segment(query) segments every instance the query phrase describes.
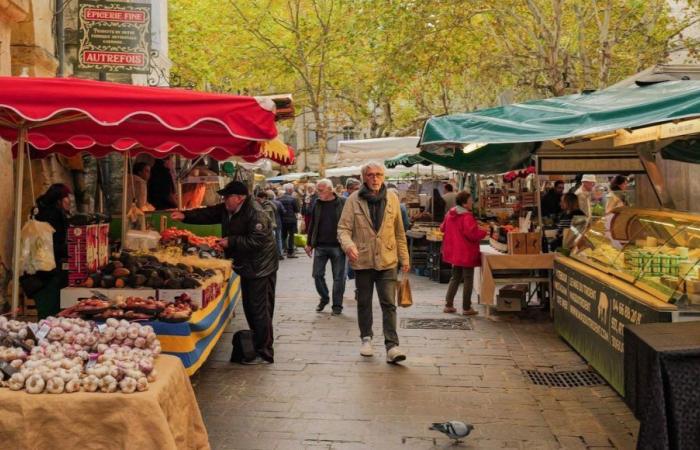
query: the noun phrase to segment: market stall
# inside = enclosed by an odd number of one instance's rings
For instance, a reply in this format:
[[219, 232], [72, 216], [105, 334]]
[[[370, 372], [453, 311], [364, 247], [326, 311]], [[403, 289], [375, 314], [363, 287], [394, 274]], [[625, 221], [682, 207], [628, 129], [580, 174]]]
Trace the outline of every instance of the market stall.
[[0, 436], [4, 448], [52, 448], [58, 446], [68, 448], [80, 448], [88, 445], [96, 448], [183, 449], [209, 449], [207, 434], [192, 387], [179, 359], [165, 355], [156, 359], [155, 368], [158, 372], [158, 379], [153, 382], [147, 391], [130, 394], [116, 393], [86, 392], [67, 393], [60, 395], [45, 393], [32, 395], [22, 391], [0, 389]]
[[[181, 151], [191, 155], [222, 153], [230, 156], [237, 155], [256, 156], [262, 142], [276, 138], [275, 103], [269, 98], [240, 97], [172, 89], [153, 88], [66, 78], [39, 78], [5, 77], [0, 79], [3, 96], [0, 106], [0, 137], [16, 144], [17, 172], [20, 176], [15, 193], [15, 241], [13, 259], [13, 314], [16, 314], [19, 301], [19, 280], [20, 272], [19, 241], [22, 222], [22, 195], [25, 154], [29, 144], [39, 148], [47, 142], [89, 151], [103, 149], [122, 151], [127, 159], [130, 148], [139, 146], [155, 154]], [[127, 209], [127, 199], [123, 198], [123, 214]]]
[[538, 174], [646, 174], [660, 205], [666, 210], [646, 210], [622, 207], [603, 217], [591, 220], [568, 230], [574, 238], [572, 247], [554, 259], [553, 310], [555, 328], [619, 393], [624, 394], [623, 342], [622, 336], [625, 325], [698, 319], [696, 282], [698, 216], [673, 210], [673, 204], [655, 161], [655, 154], [660, 152], [682, 160], [689, 155], [691, 146], [697, 151], [696, 139], [700, 126], [700, 82], [688, 80], [616, 87], [593, 93], [546, 99], [459, 115], [434, 118], [426, 124], [421, 141], [421, 156], [441, 164], [454, 158], [457, 165], [471, 163], [481, 154], [489, 154], [490, 162], [528, 160], [534, 157]]

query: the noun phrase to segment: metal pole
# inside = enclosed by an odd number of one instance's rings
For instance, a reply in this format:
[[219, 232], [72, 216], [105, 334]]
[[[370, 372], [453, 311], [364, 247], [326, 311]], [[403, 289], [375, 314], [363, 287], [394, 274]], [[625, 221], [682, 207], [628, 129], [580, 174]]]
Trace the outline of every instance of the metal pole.
[[69, 0], [55, 0], [55, 29], [56, 35], [57, 57], [58, 61], [57, 74], [58, 77], [64, 77], [65, 48], [65, 40], [64, 17], [64, 9], [68, 1]]
[[121, 247], [123, 250], [124, 246], [125, 246], [128, 228], [127, 217], [128, 199], [127, 190], [128, 186], [129, 166], [129, 152], [125, 150], [123, 157], [124, 161], [123, 166], [122, 200], [121, 217], [122, 222], [121, 235]]
[[23, 183], [24, 167], [24, 159], [27, 130], [23, 125], [19, 130], [19, 134], [17, 148], [17, 170], [15, 196], [15, 213], [14, 232], [13, 255], [12, 286], [12, 317], [16, 319], [19, 303], [19, 288], [20, 266], [20, 252], [21, 236], [22, 214]]

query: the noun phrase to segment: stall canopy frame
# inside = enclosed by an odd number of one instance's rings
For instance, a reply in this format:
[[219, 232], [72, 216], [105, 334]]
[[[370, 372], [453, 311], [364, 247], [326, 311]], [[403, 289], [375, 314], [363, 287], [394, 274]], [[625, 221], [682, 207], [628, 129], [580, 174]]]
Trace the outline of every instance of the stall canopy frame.
[[222, 149], [232, 156], [254, 156], [258, 154], [260, 143], [276, 138], [275, 107], [273, 100], [180, 90], [136, 86], [67, 78], [46, 78], [0, 77], [0, 85], [3, 95], [0, 101], [0, 137], [16, 145], [15, 155], [17, 160], [12, 282], [12, 315], [16, 315], [19, 302], [20, 239], [22, 195], [25, 153], [28, 149], [27, 144], [50, 143], [49, 147], [61, 144], [58, 148], [74, 149], [81, 146], [83, 151], [107, 147], [123, 152], [128, 159], [129, 150], [137, 146], [166, 153], [182, 149], [195, 154], [209, 154], [215, 149]]
[[[700, 124], [692, 125], [687, 123], [700, 116], [700, 80], [680, 80], [647, 85], [618, 86], [595, 92], [538, 100], [472, 112], [431, 118], [425, 124], [420, 143], [422, 157], [454, 169], [483, 174], [504, 172], [528, 164], [533, 153], [545, 142], [563, 150], [574, 146], [606, 139], [610, 141], [610, 148], [647, 148], [649, 142], [654, 142], [654, 151], [662, 151], [664, 157], [700, 163], [700, 146], [686, 145], [679, 149], [673, 142], [685, 136], [700, 133]], [[656, 128], [639, 133], [636, 129], [651, 126]], [[699, 149], [697, 155], [693, 155], [695, 147]]]

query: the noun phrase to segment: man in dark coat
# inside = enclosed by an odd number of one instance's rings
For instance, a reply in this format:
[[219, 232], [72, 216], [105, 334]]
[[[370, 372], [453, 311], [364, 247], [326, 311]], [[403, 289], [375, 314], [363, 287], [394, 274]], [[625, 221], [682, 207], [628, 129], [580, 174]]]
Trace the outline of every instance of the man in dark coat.
[[561, 212], [561, 199], [564, 192], [564, 182], [558, 179], [554, 184], [554, 186], [543, 195], [541, 201], [541, 213], [543, 217], [552, 216], [558, 216]]
[[225, 198], [223, 203], [205, 208], [181, 212], [177, 211], [172, 214], [172, 219], [194, 224], [211, 224], [220, 223], [222, 227], [222, 238], [220, 242], [227, 258], [233, 258], [233, 269], [241, 278], [242, 301], [247, 322], [252, 332], [257, 357], [249, 361], [244, 361], [244, 364], [262, 364], [274, 362], [272, 320], [274, 311], [276, 274], [279, 263], [277, 250], [269, 217], [251, 197], [245, 184], [235, 180], [217, 192]]
[[282, 217], [282, 236], [283, 242], [286, 242], [287, 258], [298, 258], [295, 254], [295, 247], [294, 236], [297, 232], [297, 216], [300, 212], [300, 207], [298, 201], [293, 197], [294, 187], [290, 182], [284, 185], [285, 193], [279, 199], [284, 208], [284, 213]]

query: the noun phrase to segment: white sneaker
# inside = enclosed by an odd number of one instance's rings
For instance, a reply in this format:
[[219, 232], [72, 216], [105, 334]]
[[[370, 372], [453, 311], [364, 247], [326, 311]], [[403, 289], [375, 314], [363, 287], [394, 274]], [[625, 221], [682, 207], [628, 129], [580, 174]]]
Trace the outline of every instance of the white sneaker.
[[363, 337], [362, 340], [362, 344], [360, 352], [361, 355], [367, 357], [372, 357], [374, 353], [373, 351], [372, 342], [372, 338], [370, 337]]
[[397, 363], [405, 360], [406, 356], [402, 350], [397, 346], [393, 347], [387, 351], [387, 362], [390, 363]]

